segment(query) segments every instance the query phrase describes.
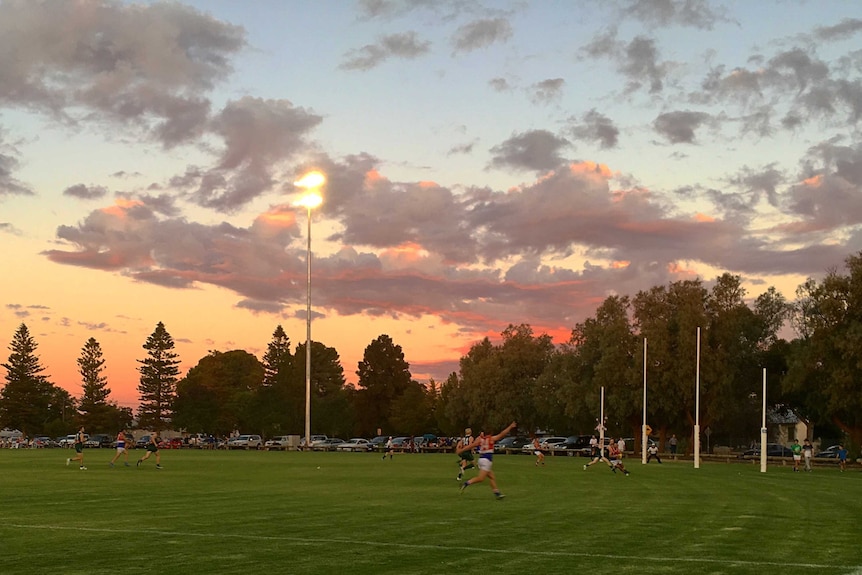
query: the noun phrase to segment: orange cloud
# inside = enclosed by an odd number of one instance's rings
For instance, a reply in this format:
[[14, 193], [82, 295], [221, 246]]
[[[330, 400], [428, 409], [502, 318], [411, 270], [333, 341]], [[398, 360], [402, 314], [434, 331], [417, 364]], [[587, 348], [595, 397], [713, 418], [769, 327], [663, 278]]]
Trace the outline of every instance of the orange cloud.
[[589, 161], [583, 161], [569, 164], [569, 170], [574, 174], [598, 175], [605, 179], [609, 179], [613, 177], [613, 173], [607, 165]]
[[715, 218], [712, 217], [705, 214], [700, 213], [696, 213], [698, 214], [695, 214], [694, 219], [699, 222], [714, 222]]
[[822, 175], [816, 175], [803, 180], [803, 184], [812, 187], [821, 187], [823, 178]]
[[143, 205], [142, 201], [122, 198], [115, 199], [115, 205], [103, 208], [99, 211], [108, 215], [119, 218], [125, 218], [128, 211], [132, 208]]
[[370, 169], [365, 174], [364, 188], [369, 188], [373, 187], [376, 183], [386, 181], [386, 178], [381, 175], [380, 172], [375, 169]]

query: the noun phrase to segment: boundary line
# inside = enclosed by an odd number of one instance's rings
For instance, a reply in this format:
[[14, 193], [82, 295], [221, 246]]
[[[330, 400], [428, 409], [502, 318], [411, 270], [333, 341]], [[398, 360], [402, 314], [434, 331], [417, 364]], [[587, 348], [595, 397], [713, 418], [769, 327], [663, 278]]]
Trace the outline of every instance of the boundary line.
[[408, 549], [415, 549], [505, 554], [547, 557], [576, 557], [615, 560], [642, 561], [673, 563], [703, 563], [707, 564], [799, 568], [822, 570], [839, 570], [862, 574], [862, 566], [788, 562], [719, 559], [699, 557], [657, 557], [596, 553], [518, 549], [498, 549], [467, 546], [449, 546], [424, 544], [399, 543], [323, 538], [311, 538], [221, 533], [201, 533], [140, 529], [97, 528], [47, 525], [34, 525], [3, 523], [6, 528], [65, 531], [78, 531], [100, 533], [152, 534], [161, 536], [235, 539], [259, 541], [276, 541], [298, 545], [310, 545], [344, 543], [374, 547], [398, 547]]

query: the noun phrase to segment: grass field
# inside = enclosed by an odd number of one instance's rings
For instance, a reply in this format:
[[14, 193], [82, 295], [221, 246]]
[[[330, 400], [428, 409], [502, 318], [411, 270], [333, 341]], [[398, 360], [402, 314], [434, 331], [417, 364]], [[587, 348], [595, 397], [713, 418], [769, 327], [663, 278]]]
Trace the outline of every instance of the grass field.
[[168, 574], [360, 574], [523, 573], [752, 574], [862, 574], [862, 473], [857, 466], [841, 474], [836, 468], [818, 468], [812, 473], [792, 473], [789, 467], [773, 466], [764, 474], [752, 463], [704, 463], [696, 470], [690, 461], [642, 465], [639, 459], [626, 460], [632, 476], [614, 475], [602, 464], [583, 472], [584, 459], [568, 457], [548, 458], [545, 468], [536, 468], [530, 455], [497, 456], [493, 464], [506, 499], [495, 501], [486, 481], [459, 494], [455, 458], [452, 454], [398, 454], [390, 461], [373, 454], [273, 452], [162, 451], [163, 470], [155, 470], [152, 458], [139, 469], [133, 466], [141, 451], [130, 453], [131, 467], [108, 468], [111, 450], [86, 450], [88, 471], [64, 466], [70, 450], [4, 450], [0, 450], [0, 575], [149, 573]]

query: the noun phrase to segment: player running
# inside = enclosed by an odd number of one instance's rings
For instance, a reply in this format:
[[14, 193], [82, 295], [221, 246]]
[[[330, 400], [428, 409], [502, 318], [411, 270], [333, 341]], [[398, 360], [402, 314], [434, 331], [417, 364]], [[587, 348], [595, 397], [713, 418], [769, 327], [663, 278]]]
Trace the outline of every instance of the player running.
[[470, 480], [463, 483], [460, 489], [462, 493], [468, 487], [473, 484], [482, 482], [487, 477], [495, 497], [499, 500], [505, 497], [498, 488], [495, 475], [492, 468], [493, 462], [494, 444], [507, 435], [510, 431], [516, 427], [516, 422], [512, 422], [509, 426], [499, 433], [495, 435], [487, 435], [483, 432], [469, 444], [464, 448], [472, 450], [475, 446], [479, 448], [479, 458], [478, 465], [480, 470], [478, 475]]
[[130, 467], [128, 460], [128, 451], [126, 447], [126, 441], [124, 431], [120, 430], [117, 436], [117, 441], [116, 452], [109, 464], [110, 467], [114, 467], [114, 464], [118, 459], [121, 455], [124, 455], [124, 464], [126, 467]]
[[459, 467], [459, 472], [456, 478], [458, 481], [462, 480], [464, 471], [475, 467], [474, 461], [473, 450], [471, 449], [467, 449], [466, 446], [472, 443], [474, 439], [472, 435], [472, 428], [466, 428], [464, 436], [458, 439], [455, 449], [455, 453], [459, 455], [459, 459], [458, 463]]
[[615, 474], [618, 468], [623, 472], [626, 477], [631, 473], [627, 470], [626, 470], [622, 461], [622, 454], [619, 448], [619, 444], [612, 440], [608, 447], [608, 459], [610, 464], [610, 468]]

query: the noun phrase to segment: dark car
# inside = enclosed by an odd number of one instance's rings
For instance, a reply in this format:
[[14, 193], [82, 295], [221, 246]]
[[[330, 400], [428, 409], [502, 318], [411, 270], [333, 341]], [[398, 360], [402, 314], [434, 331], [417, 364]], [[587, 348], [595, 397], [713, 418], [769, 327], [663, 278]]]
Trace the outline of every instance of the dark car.
[[586, 435], [574, 435], [567, 438], [563, 445], [566, 450], [571, 452], [577, 456], [589, 457], [591, 454], [590, 440], [592, 436]]
[[[780, 444], [768, 443], [766, 453], [767, 457], [792, 457], [793, 453], [791, 449]], [[761, 450], [759, 445], [743, 452], [739, 457], [744, 459], [760, 457]]]
[[111, 435], [103, 434], [93, 434], [85, 441], [84, 446], [88, 448], [110, 448], [112, 444], [113, 438]]
[[136, 440], [135, 443], [135, 448], [140, 449], [146, 448], [146, 447], [150, 440], [151, 435], [145, 435]]
[[819, 452], [814, 456], [815, 458], [832, 459], [837, 459], [838, 455], [839, 445], [833, 445]]
[[512, 450], [516, 452], [520, 452], [524, 446], [530, 444], [531, 440], [525, 436], [508, 436], [495, 443], [494, 450], [499, 453], [505, 453], [509, 450]]

